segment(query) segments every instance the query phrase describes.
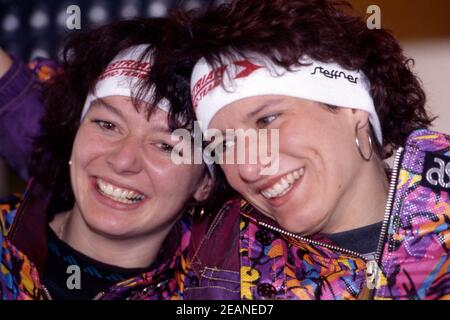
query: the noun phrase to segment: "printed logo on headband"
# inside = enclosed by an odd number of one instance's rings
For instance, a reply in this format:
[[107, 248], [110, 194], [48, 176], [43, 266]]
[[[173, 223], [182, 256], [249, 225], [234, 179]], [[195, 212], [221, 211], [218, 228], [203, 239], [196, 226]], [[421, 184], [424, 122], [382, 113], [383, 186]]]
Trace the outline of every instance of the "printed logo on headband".
[[[201, 77], [195, 84], [192, 89], [192, 102], [194, 109], [196, 109], [200, 101], [210, 92], [215, 88], [220, 85], [224, 74], [230, 65], [229, 64], [214, 70], [213, 70], [206, 74]], [[265, 66], [257, 65], [247, 60], [242, 60], [231, 63], [236, 66], [237, 73], [232, 79], [234, 80], [248, 77], [255, 71]]]
[[148, 74], [151, 68], [151, 64], [148, 62], [141, 62], [134, 60], [119, 60], [110, 64], [101, 75], [98, 81], [113, 77], [127, 77], [144, 79]]
[[333, 69], [329, 70], [321, 66], [317, 66], [311, 74], [312, 75], [316, 75], [318, 71], [320, 75], [321, 74], [322, 74], [326, 77], [332, 79], [337, 79], [342, 77], [349, 81], [351, 83], [357, 84], [357, 82], [359, 78], [358, 77], [354, 78], [351, 74], [347, 75], [344, 71], [338, 70]]

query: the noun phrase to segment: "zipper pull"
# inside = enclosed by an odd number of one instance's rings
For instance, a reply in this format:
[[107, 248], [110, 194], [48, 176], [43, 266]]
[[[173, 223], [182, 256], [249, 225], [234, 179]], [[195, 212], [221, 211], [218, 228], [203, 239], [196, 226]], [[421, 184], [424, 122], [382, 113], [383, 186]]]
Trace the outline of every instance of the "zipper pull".
[[378, 289], [380, 286], [380, 281], [382, 273], [380, 268], [375, 260], [369, 260], [366, 264], [365, 277], [366, 275], [366, 282], [364, 287], [358, 296], [358, 300], [369, 300], [373, 299], [373, 293], [374, 289]]
[[379, 288], [381, 283], [380, 282], [382, 274], [382, 272], [380, 268], [375, 260], [369, 260], [366, 265], [366, 284], [367, 288], [371, 289], [371, 290]]

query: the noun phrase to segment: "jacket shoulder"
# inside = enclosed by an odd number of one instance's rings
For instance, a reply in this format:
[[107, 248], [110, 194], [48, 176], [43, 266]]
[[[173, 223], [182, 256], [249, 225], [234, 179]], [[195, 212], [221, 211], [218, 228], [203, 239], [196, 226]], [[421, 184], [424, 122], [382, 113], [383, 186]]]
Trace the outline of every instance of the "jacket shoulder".
[[0, 231], [1, 229], [0, 236], [3, 238], [7, 233], [12, 223], [15, 216], [16, 211], [20, 204], [21, 198], [20, 194], [14, 194], [5, 198], [0, 198]]
[[400, 153], [399, 164], [395, 182], [391, 212], [387, 229], [381, 263], [385, 277], [380, 288], [377, 292], [378, 297], [385, 298], [434, 299], [448, 298], [450, 291], [448, 287], [450, 255], [450, 196], [450, 135], [428, 130], [416, 130], [407, 139], [404, 150]]
[[60, 65], [56, 61], [48, 59], [42, 58], [37, 58], [27, 63], [27, 68], [34, 76], [37, 81], [41, 83], [45, 83], [56, 75], [62, 73], [62, 69]]
[[[225, 203], [219, 211], [205, 218], [200, 222], [193, 225], [191, 243], [189, 250], [189, 255], [192, 261], [193, 268], [199, 273], [206, 267], [210, 267], [231, 270], [239, 270], [238, 242], [239, 238], [240, 208], [241, 202], [241, 198], [236, 198]], [[214, 252], [217, 254], [210, 254]]]

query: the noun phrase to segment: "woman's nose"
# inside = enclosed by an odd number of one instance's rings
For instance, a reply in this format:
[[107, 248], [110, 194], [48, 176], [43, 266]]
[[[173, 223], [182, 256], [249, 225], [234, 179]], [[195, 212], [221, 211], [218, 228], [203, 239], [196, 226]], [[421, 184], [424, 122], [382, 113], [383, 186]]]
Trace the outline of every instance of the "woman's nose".
[[260, 173], [262, 168], [262, 165], [258, 163], [244, 163], [240, 164], [237, 164], [238, 169], [241, 179], [247, 182], [253, 182], [257, 181], [260, 177]]
[[245, 152], [245, 154], [241, 156], [238, 155], [235, 159], [238, 160], [236, 164], [238, 168], [239, 174], [242, 179], [247, 182], [254, 182], [261, 178], [264, 173], [264, 170], [267, 165], [266, 160], [258, 153], [259, 149], [251, 146], [244, 149], [246, 150], [237, 150], [237, 152]]
[[142, 170], [142, 164], [140, 158], [140, 143], [134, 139], [124, 139], [117, 143], [117, 144], [109, 154], [106, 158], [108, 165], [118, 174], [136, 174]]

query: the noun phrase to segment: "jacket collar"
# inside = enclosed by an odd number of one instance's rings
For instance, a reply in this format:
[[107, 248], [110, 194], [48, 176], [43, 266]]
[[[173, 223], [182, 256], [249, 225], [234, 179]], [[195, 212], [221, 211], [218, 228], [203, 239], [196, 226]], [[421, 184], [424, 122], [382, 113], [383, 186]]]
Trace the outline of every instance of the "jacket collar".
[[[35, 178], [31, 178], [29, 182], [20, 204], [7, 235], [8, 239], [15, 248], [27, 256], [37, 270], [40, 278], [42, 279], [48, 251], [48, 238], [47, 234], [48, 216], [48, 211], [52, 194], [37, 182]], [[163, 286], [157, 290], [163, 298], [167, 298], [174, 294], [182, 294], [175, 289], [180, 289], [181, 284], [176, 282], [182, 281], [177, 273], [186, 273], [181, 269], [188, 268], [185, 261], [190, 241], [191, 231], [191, 220], [187, 217], [183, 217], [175, 225], [163, 245], [157, 260], [159, 263], [149, 272], [128, 280], [113, 287], [111, 298], [118, 298], [118, 291], [137, 287], [138, 285], [145, 286], [153, 285], [159, 281]], [[149, 294], [155, 294], [153, 289]]]
[[29, 183], [10, 229], [9, 229], [7, 237], [12, 244], [19, 250], [25, 254], [34, 264], [41, 278], [42, 277], [47, 255], [47, 234], [46, 230], [47, 224], [47, 211], [51, 196], [51, 193], [36, 181], [33, 177]]

